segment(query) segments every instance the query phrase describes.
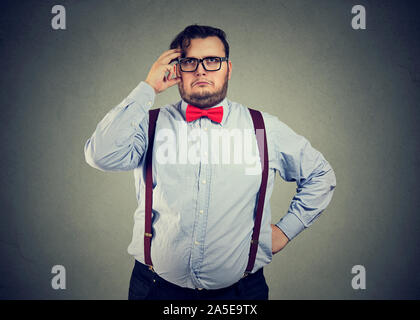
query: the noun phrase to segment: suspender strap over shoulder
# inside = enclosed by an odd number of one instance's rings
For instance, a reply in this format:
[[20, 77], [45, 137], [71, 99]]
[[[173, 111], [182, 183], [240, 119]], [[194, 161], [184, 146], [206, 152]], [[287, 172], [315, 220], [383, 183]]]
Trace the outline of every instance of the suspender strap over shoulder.
[[[259, 193], [255, 211], [255, 218], [248, 263], [245, 272], [244, 276], [252, 272], [254, 265], [258, 248], [258, 244], [261, 224], [264, 206], [268, 175], [268, 153], [265, 126], [262, 115], [259, 111], [248, 108], [252, 118], [258, 146], [262, 171], [262, 175]], [[156, 123], [160, 109], [149, 110], [148, 145], [145, 164], [146, 168], [145, 195], [145, 222], [144, 245], [144, 254], [145, 262], [152, 271], [153, 267], [151, 257], [152, 223], [152, 207], [153, 191], [152, 158]]]

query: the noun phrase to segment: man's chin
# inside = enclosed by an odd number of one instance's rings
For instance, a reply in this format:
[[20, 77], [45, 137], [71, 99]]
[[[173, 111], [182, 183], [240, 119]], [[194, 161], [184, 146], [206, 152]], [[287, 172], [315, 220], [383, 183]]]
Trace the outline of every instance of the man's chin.
[[197, 89], [192, 90], [190, 96], [199, 97], [205, 98], [213, 95], [214, 93], [206, 87], [199, 87], [197, 91]]
[[221, 90], [210, 90], [207, 88], [198, 88], [198, 91], [194, 88], [187, 94], [179, 85], [179, 92], [183, 100], [190, 104], [200, 108], [208, 108], [213, 106], [219, 103], [225, 98], [227, 89], [227, 82]]
[[200, 90], [197, 92], [198, 91], [194, 91], [187, 95], [191, 100], [203, 101], [208, 100], [212, 100], [212, 99], [215, 95], [215, 93], [209, 90]]

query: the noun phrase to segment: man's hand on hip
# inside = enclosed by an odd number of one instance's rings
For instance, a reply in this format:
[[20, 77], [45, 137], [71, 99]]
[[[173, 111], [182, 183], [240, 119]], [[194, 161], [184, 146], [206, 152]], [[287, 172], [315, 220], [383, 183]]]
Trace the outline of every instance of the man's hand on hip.
[[284, 248], [285, 246], [289, 241], [287, 237], [280, 228], [273, 224], [271, 224], [272, 232], [272, 253], [275, 254]]

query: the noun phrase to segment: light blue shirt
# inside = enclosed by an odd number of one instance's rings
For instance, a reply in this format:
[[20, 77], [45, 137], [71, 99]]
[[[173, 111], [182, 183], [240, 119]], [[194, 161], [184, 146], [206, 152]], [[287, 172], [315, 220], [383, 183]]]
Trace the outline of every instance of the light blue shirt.
[[[218, 106], [223, 106], [224, 110], [221, 124], [204, 117], [190, 122], [185, 121], [186, 102], [182, 101], [162, 107], [157, 121], [153, 159], [153, 212], [151, 256], [155, 271], [164, 279], [182, 287], [216, 289], [229, 286], [241, 279], [247, 266], [254, 221], [254, 211], [261, 180], [261, 169], [259, 157], [250, 162], [250, 154], [259, 155], [255, 134], [251, 141], [246, 133], [253, 132], [253, 123], [247, 108], [226, 98]], [[272, 261], [272, 241], [270, 200], [277, 171], [285, 181], [296, 182], [297, 191], [286, 214], [276, 225], [291, 239], [313, 223], [316, 218], [323, 212], [331, 200], [336, 183], [334, 171], [321, 153], [312, 147], [308, 140], [295, 132], [275, 116], [262, 112], [266, 128], [269, 162], [269, 173], [258, 250], [253, 273]], [[127, 251], [137, 260], [144, 263], [145, 155], [148, 144], [148, 110], [154, 105], [155, 90], [145, 82], [141, 82], [120, 104], [115, 107], [100, 121], [91, 137], [87, 141], [84, 148], [86, 163], [95, 168], [105, 171], [117, 171], [134, 170], [135, 186], [138, 206], [134, 214], [134, 226], [132, 240]], [[216, 134], [228, 132], [232, 139], [222, 139]], [[230, 149], [226, 149], [221, 142], [231, 141]]]

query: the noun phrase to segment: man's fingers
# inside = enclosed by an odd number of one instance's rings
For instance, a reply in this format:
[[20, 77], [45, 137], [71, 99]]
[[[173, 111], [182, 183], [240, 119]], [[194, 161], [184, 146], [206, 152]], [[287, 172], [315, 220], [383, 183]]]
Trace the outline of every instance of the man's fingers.
[[165, 72], [165, 74], [168, 73], [164, 78], [165, 83], [166, 82], [170, 80], [172, 76], [172, 72], [170, 68], [168, 71], [168, 68]]
[[175, 78], [174, 78], [167, 81], [168, 88], [169, 87], [170, 87], [180, 82], [181, 80], [181, 78], [179, 77]]
[[169, 73], [168, 74], [165, 78], [165, 81], [171, 81], [173, 76], [175, 76], [174, 79], [178, 78], [176, 74], [175, 68], [174, 68], [170, 66], [168, 66], [170, 67], [165, 70]]
[[167, 76], [167, 79], [169, 79], [169, 78], [172, 74], [173, 70], [172, 66], [168, 65], [164, 65], [165, 69], [165, 75], [167, 71], [168, 72], [169, 72]]
[[172, 50], [165, 51], [155, 62], [152, 66], [146, 79], [146, 82], [150, 84], [155, 90], [155, 92], [159, 93], [163, 91], [170, 86], [180, 82], [180, 79], [171, 79], [176, 72], [174, 68], [175, 66], [170, 64], [170, 62], [178, 57], [180, 57], [182, 53], [182, 49], [170, 49]]
[[163, 64], [168, 64], [173, 60], [181, 56], [181, 51], [177, 52], [174, 52], [167, 55], [159, 59], [159, 62]]
[[159, 60], [161, 60], [170, 55], [172, 55], [178, 53], [182, 53], [182, 50], [180, 49], [173, 49], [166, 51], [162, 53], [158, 59]]
[[163, 58], [168, 55], [178, 51], [181, 51], [181, 49], [172, 49], [168, 50], [162, 53], [157, 60], [159, 60]]
[[[180, 82], [181, 81], [181, 77], [177, 77], [175, 69], [171, 66], [168, 65], [166, 68], [166, 72], [164, 73], [168, 72], [167, 76], [165, 77], [164, 78], [165, 86], [170, 87]], [[174, 78], [172, 77], [175, 76]]]

